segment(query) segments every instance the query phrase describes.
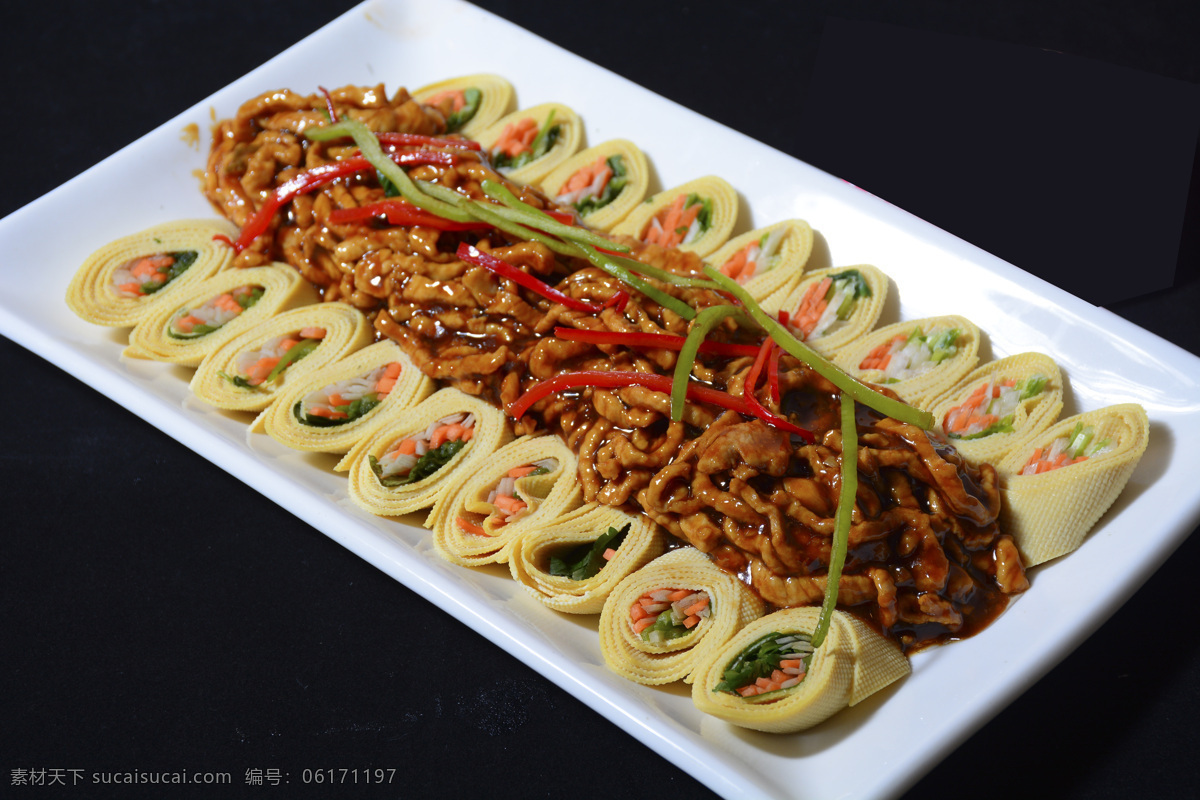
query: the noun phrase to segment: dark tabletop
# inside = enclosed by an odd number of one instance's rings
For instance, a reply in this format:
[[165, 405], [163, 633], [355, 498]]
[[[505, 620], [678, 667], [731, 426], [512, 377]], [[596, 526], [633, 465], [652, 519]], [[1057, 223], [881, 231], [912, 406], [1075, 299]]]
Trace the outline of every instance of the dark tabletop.
[[[300, 796], [302, 770], [396, 769], [391, 786], [341, 786], [338, 796], [451, 798], [482, 791], [506, 797], [706, 797], [707, 789], [546, 680], [401, 585], [124, 409], [8, 340], [0, 339], [0, 364], [24, 403], [3, 427], [0, 472], [8, 512], [0, 547], [0, 680], [0, 796], [22, 797]], [[919, 2], [693, 3], [653, 12], [632, 1], [604, 4], [601, 24], [565, 4], [483, 2], [497, 14], [694, 110], [846, 178], [1029, 269], [1037, 253], [999, 252], [986, 225], [965, 232], [952, 221], [963, 194], [894, 196], [864, 175], [845, 175], [836, 144], [812, 133], [813, 109], [834, 108], [851, 75], [820, 73], [822, 32], [836, 25], [886, 23], [905, 30], [1057, 52], [1179, 83], [1184, 97], [1200, 83], [1200, 16], [1190, 2], [1084, 4], [1065, 0], [953, 3]], [[11, 213], [227, 84], [351, 7], [344, 1], [180, 4], [132, 0], [123, 4], [28, 3], [7, 12], [3, 70], [7, 186], [0, 215]], [[1189, 584], [1200, 556], [1200, 540], [1192, 536], [1106, 625], [904, 795], [915, 798], [1050, 796], [1065, 798], [1199, 797], [1200, 654]], [[1196, 354], [1200, 354], [1200, 211], [1193, 177], [1191, 193], [1146, 197], [1157, 217], [1177, 213], [1179, 221], [1156, 246], [1165, 287], [1107, 304], [1107, 308]], [[92, 772], [229, 771], [233, 785], [172, 791], [91, 785]], [[86, 779], [65, 787], [14, 785], [23, 769]], [[270, 786], [271, 769], [290, 775], [289, 786]], [[268, 785], [247, 786], [247, 770], [259, 770]], [[1191, 153], [1177, 167], [1186, 193]], [[333, 795], [329, 785], [307, 787], [312, 796]], [[925, 152], [931, 171], [947, 166]], [[908, 121], [881, 120], [882, 131]]]

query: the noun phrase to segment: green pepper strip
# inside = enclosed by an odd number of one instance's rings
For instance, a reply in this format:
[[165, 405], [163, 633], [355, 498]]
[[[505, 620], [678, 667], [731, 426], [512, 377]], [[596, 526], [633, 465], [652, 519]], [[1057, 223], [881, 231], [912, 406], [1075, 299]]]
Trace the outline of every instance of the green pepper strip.
[[452, 189], [436, 184], [421, 181], [417, 183], [419, 189], [434, 198], [454, 206], [471, 218], [485, 222], [517, 239], [537, 241], [545, 245], [554, 252], [567, 257], [578, 257], [578, 252], [570, 243], [561, 241], [556, 238], [511, 221], [498, 214], [493, 204], [476, 202]]
[[563, 239], [579, 243], [586, 242], [596, 246], [621, 251], [628, 251], [627, 247], [615, 243], [599, 234], [587, 229], [562, 223], [544, 212], [523, 202], [501, 183], [491, 180], [486, 180], [481, 183], [481, 188], [485, 195], [505, 207], [507, 211], [501, 213], [514, 221], [530, 226]]
[[858, 441], [854, 400], [847, 392], [840, 393], [842, 441], [841, 468], [841, 486], [835, 521], [835, 529], [827, 574], [827, 581], [824, 600], [816, 629], [810, 641], [814, 648], [819, 647], [828, 632], [832, 616], [836, 606], [840, 578], [847, 553], [849, 532], [858, 483], [857, 455]]
[[710, 280], [683, 276], [658, 268], [635, 259], [622, 256], [618, 253], [611, 252], [611, 248], [599, 247], [597, 249], [604, 255], [608, 256], [616, 263], [632, 272], [636, 272], [672, 285], [719, 290], [719, 286]]
[[645, 295], [663, 307], [671, 310], [684, 319], [693, 321], [697, 312], [685, 302], [643, 281], [626, 268], [617, 263], [609, 256], [586, 244], [576, 245], [582, 252], [583, 256], [595, 266]]
[[375, 134], [364, 124], [356, 120], [345, 119], [334, 124], [305, 129], [305, 137], [315, 141], [330, 141], [348, 136], [352, 138], [365, 159], [395, 185], [403, 197], [413, 205], [444, 218], [459, 222], [469, 222], [473, 218], [462, 210], [450, 204], [429, 196], [420, 190], [406, 172], [393, 162], [384, 152]]
[[[570, 240], [565, 241], [532, 228], [527, 225], [543, 226], [543, 220], [533, 216], [528, 216], [528, 224], [513, 221], [501, 215], [498, 207], [492, 204], [473, 201], [449, 188], [435, 184], [420, 182], [420, 189], [449, 203], [459, 203], [461, 209], [515, 237], [541, 242], [558, 254], [570, 257], [585, 258], [604, 271], [650, 298], [662, 306], [689, 320], [694, 318], [696, 312], [686, 303], [644, 282], [622, 267], [613, 263], [611, 258], [585, 242]], [[543, 216], [544, 220], [561, 224], [542, 212], [525, 205], [514, 197], [514, 201], [535, 214]], [[563, 226], [570, 236], [583, 230], [569, 226]]]
[[[588, 230], [558, 222], [544, 212], [523, 202], [504, 186], [494, 181], [486, 181], [481, 185], [487, 196], [501, 203], [515, 214], [518, 221], [527, 226], [554, 234], [574, 245], [575, 250], [566, 254], [585, 258], [595, 266], [684, 318], [690, 320], [695, 317], [695, 311], [687, 304], [636, 277], [631, 270], [616, 261], [617, 256], [605, 251], [627, 251], [626, 247]], [[621, 258], [627, 262], [632, 260]]]
[[723, 305], [706, 308], [700, 311], [692, 322], [689, 332], [679, 353], [673, 376], [671, 395], [671, 421], [681, 421], [683, 414], [690, 374], [701, 346], [710, 330], [727, 318], [733, 317], [756, 326], [753, 320], [749, 319], [742, 308], [730, 305]]
[[753, 317], [784, 350], [809, 365], [817, 372], [855, 400], [889, 417], [928, 430], [933, 427], [933, 417], [929, 412], [920, 410], [875, 391], [840, 369], [798, 340], [777, 320], [758, 306], [748, 292], [734, 280], [724, 275], [707, 263], [703, 268], [704, 273], [744, 304], [745, 308]]

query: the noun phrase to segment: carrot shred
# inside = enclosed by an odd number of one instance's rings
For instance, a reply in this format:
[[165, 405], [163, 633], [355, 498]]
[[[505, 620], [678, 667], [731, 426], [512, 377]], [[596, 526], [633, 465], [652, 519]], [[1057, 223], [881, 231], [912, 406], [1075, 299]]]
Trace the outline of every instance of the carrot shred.
[[526, 503], [520, 500], [507, 495], [498, 495], [493, 501], [493, 505], [510, 516], [528, 507]]
[[537, 467], [530, 465], [511, 468], [507, 473], [507, 477], [516, 478], [524, 477], [535, 471]]
[[472, 522], [462, 517], [456, 518], [456, 522], [460, 530], [470, 534], [479, 535], [488, 535], [485, 529], [479, 525]]

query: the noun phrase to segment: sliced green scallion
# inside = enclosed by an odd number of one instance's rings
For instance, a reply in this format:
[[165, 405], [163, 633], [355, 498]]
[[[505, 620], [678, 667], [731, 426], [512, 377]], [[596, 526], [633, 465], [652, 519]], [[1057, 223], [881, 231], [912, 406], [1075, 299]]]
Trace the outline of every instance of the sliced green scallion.
[[722, 305], [702, 309], [692, 322], [686, 339], [679, 353], [673, 377], [671, 397], [671, 413], [672, 421], [682, 420], [689, 377], [701, 345], [711, 329], [731, 316], [742, 322], [756, 326], [752, 319], [748, 319], [744, 309], [731, 305]]
[[848, 540], [858, 483], [857, 455], [858, 447], [855, 406], [855, 400], [848, 394], [844, 392], [840, 394], [842, 442], [841, 467], [841, 484], [835, 520], [835, 531], [831, 548], [825, 595], [818, 623], [811, 640], [814, 648], [820, 646], [828, 632], [833, 612], [837, 603], [838, 587], [848, 548]]

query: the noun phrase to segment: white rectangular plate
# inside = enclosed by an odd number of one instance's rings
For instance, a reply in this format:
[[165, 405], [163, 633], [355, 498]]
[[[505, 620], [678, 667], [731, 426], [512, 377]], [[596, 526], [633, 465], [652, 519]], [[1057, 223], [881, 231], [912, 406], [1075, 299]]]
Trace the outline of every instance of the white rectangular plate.
[[[1200, 470], [1200, 420], [1199, 359], [1101, 309], [1097, 309], [843, 182], [648, 92], [470, 5], [379, 0], [362, 5], [286, 52], [50, 194], [0, 221], [1, 268], [9, 286], [22, 281], [24, 304], [12, 293], [0, 297], [0, 332], [54, 362], [281, 504], [335, 540], [470, 625], [725, 797], [883, 798], [897, 795], [1076, 646], [1133, 592], [1198, 523], [1200, 498], [1193, 476]], [[1070, 380], [1065, 415], [1118, 402], [1141, 402], [1151, 418], [1151, 446], [1125, 492], [1076, 554], [1033, 572], [1033, 587], [981, 636], [915, 656], [911, 678], [805, 735], [775, 737], [739, 730], [696, 713], [685, 691], [641, 687], [611, 675], [602, 664], [594, 630], [562, 621], [504, 578], [447, 565], [434, 555], [423, 530], [360, 513], [347, 499], [344, 480], [258, 435], [248, 439], [241, 423], [192, 399], [178, 371], [162, 365], [121, 360], [121, 337], [79, 321], [62, 304], [66, 283], [86, 255], [106, 241], [169, 219], [212, 215], [192, 173], [203, 166], [203, 154], [181, 142], [179, 131], [191, 122], [206, 130], [211, 112], [227, 117], [245, 100], [269, 89], [403, 81], [411, 87], [448, 77], [440, 31], [450, 25], [465, 41], [506, 40], [504, 63], [495, 62], [486, 48], [457, 49], [453, 73], [499, 72], [514, 82], [523, 107], [552, 99], [568, 103], [584, 117], [590, 142], [629, 137], [647, 152], [664, 187], [714, 172], [731, 181], [748, 204], [740, 229], [793, 217], [806, 218], [821, 235], [833, 264], [874, 263], [893, 278], [899, 294], [883, 322], [949, 313], [966, 315], [988, 335], [983, 357], [1042, 349], [1057, 360]], [[73, 237], [54, 236], [60, 219], [76, 220]]]

